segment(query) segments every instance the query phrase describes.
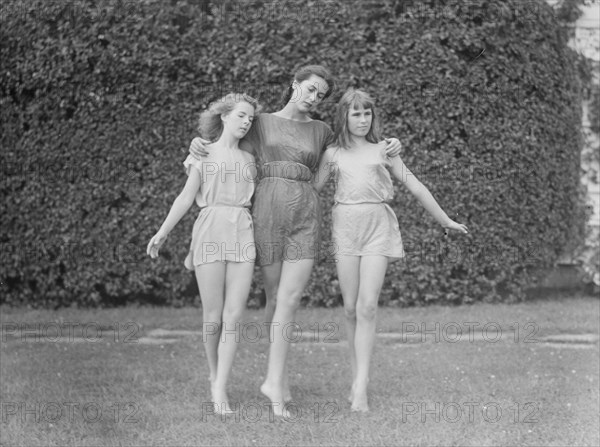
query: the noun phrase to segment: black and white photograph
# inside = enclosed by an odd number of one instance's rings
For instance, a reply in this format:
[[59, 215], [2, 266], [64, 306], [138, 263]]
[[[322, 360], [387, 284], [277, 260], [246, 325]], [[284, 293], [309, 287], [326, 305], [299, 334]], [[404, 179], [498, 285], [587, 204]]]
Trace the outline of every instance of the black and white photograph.
[[0, 215], [0, 447], [296, 446], [599, 446], [600, 430], [600, 0], [4, 0], [0, 5], [0, 184], [3, 206]]

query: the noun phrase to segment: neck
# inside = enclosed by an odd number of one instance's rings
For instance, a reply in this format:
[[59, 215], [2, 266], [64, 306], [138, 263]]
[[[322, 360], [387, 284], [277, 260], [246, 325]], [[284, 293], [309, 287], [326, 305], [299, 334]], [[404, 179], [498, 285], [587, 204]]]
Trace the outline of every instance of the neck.
[[292, 102], [288, 102], [285, 107], [278, 112], [277, 113], [278, 116], [292, 120], [299, 121], [310, 121], [310, 116], [306, 112], [300, 112], [297, 108]]
[[362, 146], [369, 144], [368, 143], [365, 136], [360, 136], [350, 135], [349, 148], [354, 148]]
[[221, 137], [214, 143], [229, 149], [239, 149], [239, 139], [229, 134], [222, 133]]

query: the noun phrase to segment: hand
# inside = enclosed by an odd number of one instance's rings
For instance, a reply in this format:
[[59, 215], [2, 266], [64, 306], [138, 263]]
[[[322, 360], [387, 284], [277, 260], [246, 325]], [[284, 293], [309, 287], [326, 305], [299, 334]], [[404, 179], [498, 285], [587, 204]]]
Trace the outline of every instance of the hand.
[[158, 257], [159, 250], [167, 239], [167, 235], [159, 231], [150, 241], [147, 247], [147, 254], [153, 259]]
[[194, 158], [200, 159], [209, 155], [209, 153], [207, 150], [206, 146], [211, 141], [203, 139], [199, 137], [195, 137], [192, 141], [190, 145], [189, 151]]
[[386, 155], [391, 158], [399, 155], [401, 151], [402, 147], [402, 145], [400, 141], [396, 138], [386, 138], [385, 140], [387, 144], [386, 149], [385, 147], [386, 153]]
[[468, 234], [468, 229], [465, 224], [461, 224], [450, 219], [449, 223], [444, 226], [445, 230], [444, 229], [444, 234], [446, 235], [448, 234], [448, 230], [452, 230], [462, 232], [460, 233]]

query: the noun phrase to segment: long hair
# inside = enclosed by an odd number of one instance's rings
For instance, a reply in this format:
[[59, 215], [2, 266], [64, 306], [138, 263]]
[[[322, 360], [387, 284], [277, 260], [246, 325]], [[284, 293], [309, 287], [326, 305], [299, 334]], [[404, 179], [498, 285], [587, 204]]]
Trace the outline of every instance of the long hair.
[[211, 103], [207, 109], [200, 114], [198, 126], [198, 130], [202, 138], [208, 139], [212, 142], [216, 141], [221, 136], [223, 129], [223, 123], [221, 117], [228, 114], [241, 102], [246, 102], [252, 106], [257, 114], [260, 110], [260, 106], [257, 100], [244, 93], [230, 93], [220, 99]]
[[349, 88], [343, 95], [336, 106], [334, 140], [337, 146], [347, 149], [350, 145], [351, 140], [351, 136], [348, 130], [348, 114], [351, 109], [357, 109], [361, 107], [365, 109], [370, 109], [372, 113], [372, 120], [370, 129], [366, 136], [367, 141], [375, 144], [381, 141], [382, 139], [379, 127], [379, 121], [378, 112], [376, 111], [374, 99], [364, 91], [352, 88]]
[[[294, 75], [294, 80], [300, 83], [310, 78], [310, 76], [315, 75], [324, 79], [328, 85], [328, 89], [323, 99], [325, 99], [331, 95], [335, 88], [335, 81], [330, 71], [322, 65], [308, 65], [300, 68]], [[285, 106], [291, 100], [293, 93], [293, 82], [290, 82], [290, 84], [282, 97], [282, 105]]]

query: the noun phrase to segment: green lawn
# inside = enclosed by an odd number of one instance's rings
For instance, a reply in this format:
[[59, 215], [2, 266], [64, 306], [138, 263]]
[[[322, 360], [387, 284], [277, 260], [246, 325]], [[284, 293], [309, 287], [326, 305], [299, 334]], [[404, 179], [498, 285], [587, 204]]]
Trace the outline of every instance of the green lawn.
[[[229, 389], [232, 406], [237, 404], [238, 413], [225, 417], [210, 415], [208, 372], [202, 345], [201, 310], [135, 307], [100, 310], [63, 309], [59, 311], [1, 308], [2, 334], [0, 357], [1, 400], [0, 445], [45, 446], [262, 445], [599, 445], [599, 334], [600, 301], [593, 297], [571, 296], [511, 305], [479, 304], [459, 307], [379, 308], [378, 337], [372, 364], [369, 414], [353, 414], [346, 399], [350, 382], [342, 309], [301, 309], [297, 319], [303, 338], [291, 346], [290, 361], [294, 419], [273, 421], [258, 388], [267, 369], [268, 339], [256, 337], [262, 316], [260, 311], [248, 310]], [[177, 333], [157, 333], [156, 329], [190, 331]], [[300, 335], [288, 330], [290, 338]]]

